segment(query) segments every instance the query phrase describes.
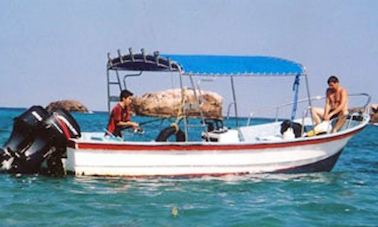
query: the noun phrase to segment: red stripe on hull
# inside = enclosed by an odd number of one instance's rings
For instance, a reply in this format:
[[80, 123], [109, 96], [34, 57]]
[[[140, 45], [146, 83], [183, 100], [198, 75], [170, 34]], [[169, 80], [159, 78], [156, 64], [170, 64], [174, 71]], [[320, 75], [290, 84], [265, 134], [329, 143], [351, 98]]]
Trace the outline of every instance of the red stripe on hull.
[[344, 134], [328, 137], [320, 138], [316, 138], [308, 140], [296, 141], [277, 143], [242, 144], [223, 145], [217, 144], [195, 144], [191, 143], [175, 144], [165, 144], [161, 145], [155, 144], [114, 144], [110, 143], [106, 144], [96, 143], [81, 142], [77, 142], [74, 140], [69, 140], [68, 147], [76, 149], [103, 150], [131, 151], [165, 151], [169, 150], [178, 151], [188, 151], [186, 150], [195, 151], [224, 150], [224, 151], [231, 150], [255, 150], [262, 149], [281, 148], [299, 146], [317, 144], [339, 140], [353, 135], [361, 131], [364, 127], [355, 130]]

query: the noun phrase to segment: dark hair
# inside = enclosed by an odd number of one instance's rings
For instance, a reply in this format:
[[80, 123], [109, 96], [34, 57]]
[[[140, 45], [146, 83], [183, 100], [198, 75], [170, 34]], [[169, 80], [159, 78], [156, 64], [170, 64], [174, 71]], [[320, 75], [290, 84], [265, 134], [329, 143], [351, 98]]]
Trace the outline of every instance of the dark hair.
[[336, 76], [332, 75], [328, 78], [327, 82], [328, 84], [331, 83], [339, 83], [339, 80]]
[[128, 98], [129, 96], [133, 96], [133, 93], [128, 90], [124, 89], [126, 90], [122, 90], [120, 94], [120, 100], [122, 101], [123, 98]]

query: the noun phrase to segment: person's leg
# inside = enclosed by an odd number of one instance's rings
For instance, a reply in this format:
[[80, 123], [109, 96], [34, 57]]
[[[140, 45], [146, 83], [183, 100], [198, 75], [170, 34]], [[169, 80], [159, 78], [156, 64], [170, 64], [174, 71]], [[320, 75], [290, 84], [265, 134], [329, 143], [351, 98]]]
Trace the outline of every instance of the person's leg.
[[337, 122], [336, 123], [332, 130], [332, 133], [339, 131], [344, 124], [345, 124], [347, 118], [347, 114], [342, 113], [341, 112], [338, 116]]
[[324, 111], [324, 109], [319, 107], [313, 107], [311, 108], [312, 114], [312, 118], [315, 125], [319, 124], [323, 119]]

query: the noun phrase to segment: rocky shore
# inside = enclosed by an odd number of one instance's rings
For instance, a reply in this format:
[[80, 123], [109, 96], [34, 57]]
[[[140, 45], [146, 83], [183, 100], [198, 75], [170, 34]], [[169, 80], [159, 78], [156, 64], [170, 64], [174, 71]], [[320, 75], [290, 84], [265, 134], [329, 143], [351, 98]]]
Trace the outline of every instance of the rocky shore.
[[370, 122], [373, 123], [378, 123], [378, 104], [372, 104], [370, 107], [370, 115], [371, 119]]
[[[144, 94], [140, 97], [135, 97], [133, 101], [133, 109], [135, 114], [145, 116], [168, 117], [177, 116], [182, 106], [182, 98], [181, 89], [170, 89], [168, 90]], [[206, 118], [222, 118], [222, 106], [223, 98], [218, 94], [214, 92], [206, 91], [196, 91], [197, 95], [198, 95], [201, 102], [200, 108]], [[189, 116], [200, 116], [200, 112], [196, 102], [194, 91], [190, 89], [186, 90], [184, 95], [186, 102], [185, 108], [186, 112]]]
[[[160, 117], [177, 117], [182, 105], [181, 93], [181, 89], [170, 89], [168, 90], [160, 91], [158, 92], [146, 93], [140, 97], [134, 97], [132, 105], [132, 110], [136, 115]], [[223, 98], [217, 93], [209, 91], [204, 91], [198, 92], [197, 93], [201, 101], [200, 108], [206, 118], [213, 118], [222, 119], [222, 112]], [[70, 112], [75, 112], [88, 113], [89, 109], [77, 100], [61, 100], [59, 101], [52, 102], [45, 108], [49, 111], [55, 111], [58, 109], [64, 109]], [[193, 90], [185, 90], [185, 97], [186, 103], [185, 108], [188, 115], [197, 117], [200, 116], [200, 112], [196, 105], [197, 105]], [[370, 111], [371, 123], [378, 123], [378, 104], [370, 104]], [[350, 109], [350, 112], [363, 112], [361, 108]]]
[[83, 104], [76, 100], [61, 100], [59, 101], [52, 102], [45, 108], [49, 111], [52, 112], [57, 110], [58, 109], [64, 109], [67, 111], [71, 112], [75, 112], [88, 113], [89, 112], [87, 106], [86, 108]]
[[[378, 123], [378, 104], [372, 104], [369, 106], [370, 116], [370, 123]], [[362, 112], [364, 111], [363, 108], [355, 108], [348, 111], [351, 113], [356, 112]]]

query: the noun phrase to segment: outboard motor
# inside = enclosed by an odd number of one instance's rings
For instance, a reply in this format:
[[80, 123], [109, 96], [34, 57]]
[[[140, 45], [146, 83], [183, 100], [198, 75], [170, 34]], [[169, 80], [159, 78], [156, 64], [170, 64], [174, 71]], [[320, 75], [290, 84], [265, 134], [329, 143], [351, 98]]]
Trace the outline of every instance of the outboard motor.
[[63, 166], [61, 162], [61, 159], [65, 153], [68, 139], [80, 137], [80, 127], [71, 115], [67, 111], [61, 110], [51, 113], [47, 112], [42, 106], [33, 106], [15, 119], [13, 130], [10, 137], [3, 147], [2, 151], [0, 151], [0, 169], [13, 173], [31, 174], [36, 173], [46, 173], [52, 175], [60, 175], [64, 174]]

